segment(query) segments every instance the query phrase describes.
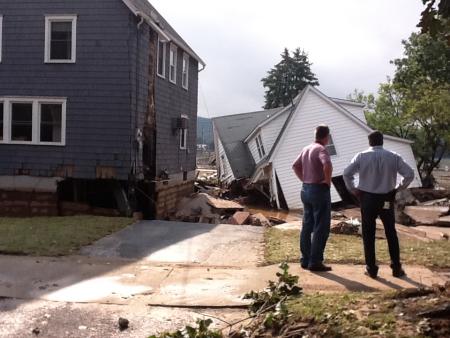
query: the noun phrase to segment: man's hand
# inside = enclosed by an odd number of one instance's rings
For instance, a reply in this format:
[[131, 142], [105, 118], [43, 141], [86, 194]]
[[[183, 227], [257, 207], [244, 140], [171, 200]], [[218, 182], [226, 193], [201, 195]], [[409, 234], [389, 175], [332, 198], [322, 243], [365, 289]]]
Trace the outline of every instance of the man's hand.
[[352, 193], [359, 201], [361, 198], [361, 190], [357, 189], [354, 189], [353, 188]]

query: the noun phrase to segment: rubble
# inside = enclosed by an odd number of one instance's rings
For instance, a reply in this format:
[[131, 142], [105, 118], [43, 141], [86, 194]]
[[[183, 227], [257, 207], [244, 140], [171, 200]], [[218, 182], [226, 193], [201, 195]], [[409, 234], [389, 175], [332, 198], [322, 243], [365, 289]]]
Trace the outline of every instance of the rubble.
[[438, 223], [440, 217], [445, 215], [449, 213], [449, 206], [431, 206], [420, 205], [416, 206], [406, 206], [403, 211], [408, 217], [410, 217], [415, 224], [428, 225], [433, 225]]
[[250, 216], [250, 213], [248, 212], [237, 211], [229, 220], [228, 223], [231, 224], [237, 225], [241, 225], [245, 224]]
[[118, 321], [118, 323], [120, 331], [124, 331], [124, 330], [128, 329], [129, 325], [129, 320], [125, 318], [120, 317]]
[[358, 220], [354, 219], [349, 220], [342, 221], [338, 220], [333, 220], [332, 219], [330, 232], [335, 234], [352, 235], [356, 235], [360, 233], [360, 230], [361, 224]]
[[272, 225], [270, 221], [261, 213], [256, 213], [258, 214], [251, 215], [249, 219], [249, 223], [252, 225], [256, 226], [271, 227]]

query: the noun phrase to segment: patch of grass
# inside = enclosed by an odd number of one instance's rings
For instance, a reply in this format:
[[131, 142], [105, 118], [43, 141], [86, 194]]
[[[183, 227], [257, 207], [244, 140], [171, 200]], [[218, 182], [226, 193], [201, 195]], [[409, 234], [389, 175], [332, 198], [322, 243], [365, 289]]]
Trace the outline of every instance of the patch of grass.
[[0, 218], [0, 253], [5, 254], [27, 255], [38, 256], [58, 256], [74, 254], [83, 246], [88, 245], [105, 236], [120, 230], [131, 224], [133, 220], [129, 218], [103, 217], [91, 216], [74, 216], [72, 217], [47, 217], [25, 218]]
[[[428, 243], [415, 240], [408, 240], [400, 239], [401, 253], [402, 262], [406, 264], [422, 265], [432, 268], [450, 268], [450, 241], [436, 241]], [[265, 236], [265, 259], [267, 264], [275, 264], [286, 260], [289, 262], [298, 262], [300, 257], [299, 246], [299, 232], [296, 230], [290, 230], [284, 231], [272, 228], [266, 231]], [[358, 236], [330, 234], [330, 237], [327, 243], [325, 255], [326, 262], [330, 263], [353, 264], [364, 264], [364, 257], [362, 239]], [[380, 263], [389, 264], [390, 262], [389, 254], [386, 240], [378, 239], [376, 241], [377, 259]]]
[[292, 322], [311, 322], [308, 332], [311, 336], [332, 337], [363, 337], [367, 336], [388, 337], [409, 337], [414, 336], [415, 323], [401, 324], [397, 324], [397, 319], [395, 314], [392, 309], [395, 305], [392, 299], [380, 293], [367, 294], [361, 293], [347, 293], [343, 294], [319, 294], [305, 295], [299, 298], [288, 301], [289, 312], [292, 316]]

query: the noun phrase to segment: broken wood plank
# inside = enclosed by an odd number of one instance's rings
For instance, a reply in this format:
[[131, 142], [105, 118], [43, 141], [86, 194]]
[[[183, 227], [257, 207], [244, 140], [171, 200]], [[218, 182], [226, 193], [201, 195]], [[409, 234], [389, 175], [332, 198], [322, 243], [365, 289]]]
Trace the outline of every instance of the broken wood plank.
[[443, 199], [439, 199], [428, 201], [418, 204], [420, 206], [445, 206], [449, 204], [449, 199], [447, 198], [441, 198]]
[[446, 215], [449, 211], [449, 206], [406, 206], [403, 212], [413, 220], [417, 224], [429, 225], [433, 225], [437, 224], [440, 217]]
[[237, 203], [233, 201], [218, 199], [211, 197], [209, 197], [207, 203], [211, 206], [216, 209], [225, 209], [242, 210], [245, 208], [244, 207], [238, 203]]

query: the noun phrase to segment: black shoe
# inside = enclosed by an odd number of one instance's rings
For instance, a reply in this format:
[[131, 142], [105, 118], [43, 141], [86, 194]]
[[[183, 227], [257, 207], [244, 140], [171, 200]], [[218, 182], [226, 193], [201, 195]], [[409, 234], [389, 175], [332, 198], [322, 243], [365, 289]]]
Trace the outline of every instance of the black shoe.
[[397, 278], [400, 278], [406, 276], [406, 274], [404, 270], [400, 267], [401, 268], [394, 268], [392, 271], [392, 275]]
[[302, 264], [300, 264], [301, 268], [305, 270], [308, 270], [308, 265]]
[[378, 267], [372, 268], [370, 268], [366, 267], [365, 275], [369, 276], [370, 278], [375, 279], [377, 278], [378, 271]]
[[333, 269], [329, 266], [324, 265], [324, 264], [321, 263], [319, 264], [309, 266], [309, 270], [315, 272], [327, 272], [332, 270]]

